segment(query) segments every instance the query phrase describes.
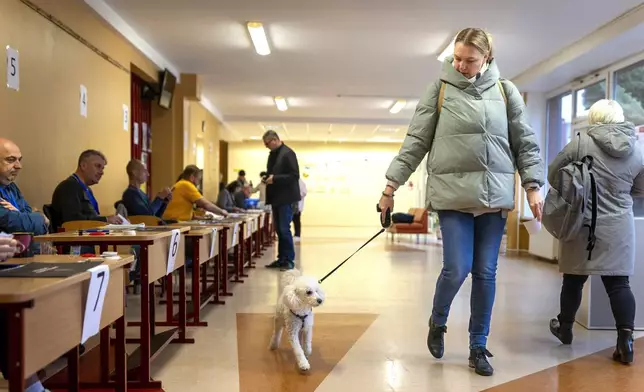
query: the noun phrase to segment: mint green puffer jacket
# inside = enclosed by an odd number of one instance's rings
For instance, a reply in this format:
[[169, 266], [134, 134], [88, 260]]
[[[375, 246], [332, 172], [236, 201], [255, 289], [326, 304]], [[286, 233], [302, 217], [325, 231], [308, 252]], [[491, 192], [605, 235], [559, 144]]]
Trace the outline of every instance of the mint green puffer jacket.
[[[386, 173], [387, 179], [401, 185], [405, 183], [429, 151], [427, 166], [428, 175], [426, 201], [427, 207], [434, 210], [514, 209], [515, 172], [518, 168], [522, 185], [535, 184], [544, 185], [544, 165], [537, 140], [528, 122], [524, 101], [515, 85], [506, 80], [500, 80], [508, 100], [506, 104], [499, 86], [499, 72], [494, 59], [489, 65], [488, 69], [473, 83], [455, 69], [450, 56], [444, 62], [440, 79], [430, 85], [418, 105], [399, 153], [391, 163]], [[446, 83], [442, 107], [439, 115], [437, 108], [441, 81]]]

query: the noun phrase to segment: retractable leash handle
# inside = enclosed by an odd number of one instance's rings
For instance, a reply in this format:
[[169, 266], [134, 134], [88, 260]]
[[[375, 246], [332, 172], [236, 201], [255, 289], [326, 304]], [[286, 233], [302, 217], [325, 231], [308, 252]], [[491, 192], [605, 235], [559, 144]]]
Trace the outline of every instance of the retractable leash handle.
[[[387, 208], [385, 215], [384, 222], [381, 215], [381, 224], [384, 229], [389, 228], [391, 225], [391, 212], [389, 208]], [[382, 213], [382, 210], [379, 204], [376, 204], [376, 209], [378, 213]]]
[[[321, 279], [317, 282], [320, 284], [336, 271], [344, 264], [363, 248], [373, 240], [385, 231], [391, 224], [391, 214], [389, 209], [387, 209], [385, 215], [384, 221], [381, 221], [382, 228], [373, 236], [361, 246], [352, 254]], [[376, 210], [381, 213], [381, 210], [378, 204]]]

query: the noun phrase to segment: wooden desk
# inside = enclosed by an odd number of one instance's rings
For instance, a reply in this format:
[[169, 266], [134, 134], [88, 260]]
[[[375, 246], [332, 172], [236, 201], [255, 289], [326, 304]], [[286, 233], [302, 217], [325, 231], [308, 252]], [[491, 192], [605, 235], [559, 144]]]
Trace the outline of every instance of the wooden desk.
[[[51, 242], [55, 245], [66, 245], [70, 246], [89, 245], [99, 246], [103, 252], [107, 247], [124, 245], [129, 246], [138, 245], [140, 249], [139, 260], [140, 264], [141, 294], [141, 321], [127, 324], [140, 326], [140, 339], [127, 339], [127, 343], [140, 343], [140, 347], [128, 357], [128, 370], [129, 376], [138, 376], [138, 382], [130, 382], [130, 386], [137, 388], [162, 388], [161, 382], [151, 380], [150, 373], [150, 363], [171, 341], [182, 342], [181, 338], [185, 336], [185, 300], [180, 306], [179, 327], [156, 334], [155, 330], [154, 287], [154, 282], [167, 275], [167, 266], [168, 254], [171, 242], [172, 228], [160, 231], [136, 231], [134, 235], [128, 235], [121, 232], [112, 232], [107, 235], [97, 236], [81, 235], [77, 232], [65, 232], [33, 237], [36, 242]], [[185, 283], [185, 241], [180, 241], [174, 266], [174, 271], [178, 270], [181, 278]], [[189, 232], [188, 227], [176, 228], [182, 233]], [[183, 288], [185, 294], [185, 284]], [[178, 334], [179, 338], [175, 339]]]
[[[85, 304], [91, 272], [84, 272], [65, 278], [0, 278], [0, 307], [7, 312], [8, 321], [8, 363], [16, 366], [9, 366], [9, 392], [23, 392], [25, 388], [25, 378], [37, 372], [63, 355], [67, 354], [69, 366], [68, 381], [68, 391], [79, 391], [79, 346], [81, 339]], [[100, 325], [101, 331], [101, 382], [103, 388], [111, 388], [119, 392], [126, 391], [126, 368], [124, 298], [124, 267], [133, 262], [134, 256], [122, 254], [119, 260], [103, 261], [110, 269], [110, 277], [102, 310]], [[116, 380], [113, 384], [109, 382], [109, 326], [116, 323]], [[39, 262], [68, 262], [73, 263], [87, 259], [78, 256], [52, 255], [41, 255], [36, 257], [11, 260], [16, 263]], [[105, 336], [107, 336], [107, 345], [103, 345]]]

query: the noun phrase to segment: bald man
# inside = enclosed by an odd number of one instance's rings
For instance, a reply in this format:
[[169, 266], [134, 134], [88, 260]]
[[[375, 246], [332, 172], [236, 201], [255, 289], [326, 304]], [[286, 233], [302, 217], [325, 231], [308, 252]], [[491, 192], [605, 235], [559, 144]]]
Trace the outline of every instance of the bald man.
[[35, 235], [42, 235], [48, 233], [49, 221], [43, 213], [31, 208], [23, 196], [15, 181], [21, 169], [22, 154], [19, 148], [15, 143], [8, 139], [0, 138], [0, 230], [7, 233], [24, 232], [32, 233]]
[[139, 160], [133, 159], [126, 165], [126, 170], [129, 180], [129, 185], [122, 195], [122, 202], [125, 207], [129, 215], [148, 215], [162, 217], [168, 202], [171, 198], [172, 192], [168, 186], [161, 190], [153, 201], [150, 201], [147, 195], [141, 190], [141, 186], [147, 182], [149, 176], [149, 172], [143, 163]]

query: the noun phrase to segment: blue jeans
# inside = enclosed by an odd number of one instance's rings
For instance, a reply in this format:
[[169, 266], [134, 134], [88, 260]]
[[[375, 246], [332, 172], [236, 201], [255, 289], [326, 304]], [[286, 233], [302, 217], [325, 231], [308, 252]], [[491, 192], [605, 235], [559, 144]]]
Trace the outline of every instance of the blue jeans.
[[274, 206], [272, 208], [273, 213], [275, 230], [278, 237], [278, 261], [293, 263], [295, 258], [295, 252], [292, 234], [290, 228], [291, 222], [293, 218], [293, 209], [291, 204], [284, 205]]
[[442, 235], [444, 264], [436, 285], [436, 290], [433, 303], [432, 320], [438, 326], [446, 325], [451, 305], [453, 300], [470, 272], [472, 276], [471, 305], [471, 313], [469, 325], [470, 341], [470, 348], [485, 347], [489, 332], [496, 287], [496, 274], [499, 249], [503, 234], [506, 220], [502, 212], [484, 214], [475, 217], [471, 214], [455, 211], [439, 211], [438, 215]]

